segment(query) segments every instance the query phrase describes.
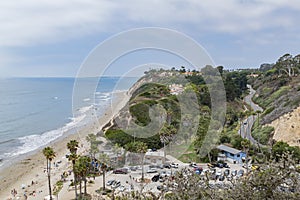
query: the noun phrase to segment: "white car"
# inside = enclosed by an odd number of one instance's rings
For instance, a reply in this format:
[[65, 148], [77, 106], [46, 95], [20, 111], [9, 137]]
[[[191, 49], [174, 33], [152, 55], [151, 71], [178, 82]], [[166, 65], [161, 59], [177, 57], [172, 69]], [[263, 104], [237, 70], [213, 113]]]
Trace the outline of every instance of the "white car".
[[157, 169], [151, 168], [147, 170], [147, 173], [156, 173], [157, 171]]
[[122, 192], [125, 191], [126, 187], [125, 189], [125, 186], [121, 185], [121, 186], [117, 188], [117, 192], [118, 191]]
[[222, 170], [218, 170], [216, 173], [217, 176], [221, 176], [222, 174]]
[[170, 164], [172, 168], [178, 168], [178, 164], [176, 163], [172, 163]]

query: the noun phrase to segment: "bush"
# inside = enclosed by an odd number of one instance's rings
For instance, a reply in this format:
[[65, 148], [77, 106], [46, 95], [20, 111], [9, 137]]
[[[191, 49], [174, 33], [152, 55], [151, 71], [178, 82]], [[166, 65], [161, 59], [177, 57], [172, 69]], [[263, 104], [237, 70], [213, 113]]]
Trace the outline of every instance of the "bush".
[[274, 127], [268, 126], [260, 126], [256, 125], [259, 123], [256, 122], [253, 130], [252, 133], [253, 138], [259, 142], [260, 143], [266, 145], [268, 142], [273, 131], [274, 131]]

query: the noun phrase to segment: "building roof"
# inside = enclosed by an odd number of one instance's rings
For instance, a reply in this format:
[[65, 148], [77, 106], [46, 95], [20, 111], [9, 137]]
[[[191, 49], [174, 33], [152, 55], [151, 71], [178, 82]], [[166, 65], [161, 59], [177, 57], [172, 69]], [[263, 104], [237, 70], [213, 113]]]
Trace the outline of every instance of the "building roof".
[[149, 152], [146, 152], [145, 156], [151, 156], [160, 157], [164, 157], [164, 152], [162, 151], [153, 151], [155, 152], [151, 151], [147, 151]]
[[228, 152], [233, 154], [237, 154], [243, 151], [230, 147], [229, 147], [225, 145], [219, 145], [217, 148], [217, 149]]

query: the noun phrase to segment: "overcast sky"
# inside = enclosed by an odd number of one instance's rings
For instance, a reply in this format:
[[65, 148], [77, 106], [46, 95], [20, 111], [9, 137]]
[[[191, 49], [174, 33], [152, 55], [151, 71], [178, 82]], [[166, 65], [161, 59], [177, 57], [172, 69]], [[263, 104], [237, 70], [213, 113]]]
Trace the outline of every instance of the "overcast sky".
[[[197, 41], [208, 53], [216, 65], [222, 65], [226, 68], [254, 68], [265, 62], [273, 63], [284, 53], [299, 54], [300, 40], [300, 0], [294, 0], [179, 0], [128, 0], [124, 1], [104, 0], [11, 0], [9, 1], [0, 1], [0, 76], [75, 76], [81, 64], [88, 55], [99, 43], [120, 32], [135, 28], [150, 27], [159, 27], [171, 29], [181, 32]], [[178, 66], [185, 63], [167, 56], [166, 56], [161, 60], [162, 64]], [[161, 62], [154, 52], [152, 58], [148, 51], [146, 63]], [[130, 59], [139, 59], [142, 65], [142, 56], [132, 56], [124, 62], [130, 63]], [[110, 75], [120, 75], [120, 71], [115, 66], [115, 70], [110, 70]]]

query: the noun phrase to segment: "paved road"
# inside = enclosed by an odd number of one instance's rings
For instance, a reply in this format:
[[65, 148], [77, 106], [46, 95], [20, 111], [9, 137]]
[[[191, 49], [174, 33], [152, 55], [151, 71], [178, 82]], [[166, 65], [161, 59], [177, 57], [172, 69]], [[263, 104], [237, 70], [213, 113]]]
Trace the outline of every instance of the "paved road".
[[[258, 116], [251, 115], [243, 121], [239, 130], [239, 134], [244, 138], [248, 139], [252, 144], [261, 146], [263, 145], [259, 143], [252, 137], [251, 132], [252, 127], [257, 117]], [[252, 101], [252, 99], [253, 95], [254, 97], [255, 91], [251, 86], [252, 85], [247, 85], [250, 91], [249, 95], [247, 95], [244, 99], [245, 102], [250, 105], [253, 110], [256, 111], [263, 111], [263, 110], [260, 106], [256, 104]]]

